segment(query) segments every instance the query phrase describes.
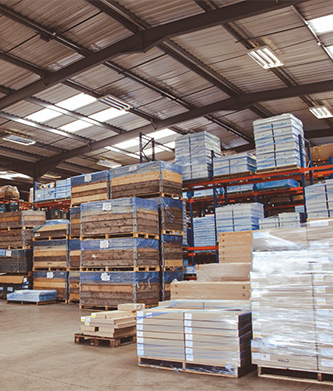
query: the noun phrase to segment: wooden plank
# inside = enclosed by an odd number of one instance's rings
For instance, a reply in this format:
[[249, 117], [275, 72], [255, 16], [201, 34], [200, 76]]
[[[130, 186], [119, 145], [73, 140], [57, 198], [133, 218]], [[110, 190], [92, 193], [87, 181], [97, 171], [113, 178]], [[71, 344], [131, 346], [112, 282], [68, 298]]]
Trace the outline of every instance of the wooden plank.
[[108, 190], [109, 185], [108, 182], [109, 181], [104, 180], [104, 181], [89, 183], [85, 183], [80, 185], [74, 186], [72, 186], [71, 191], [72, 195], [75, 195], [76, 197], [76, 193], [79, 193], [83, 191], [100, 190]]

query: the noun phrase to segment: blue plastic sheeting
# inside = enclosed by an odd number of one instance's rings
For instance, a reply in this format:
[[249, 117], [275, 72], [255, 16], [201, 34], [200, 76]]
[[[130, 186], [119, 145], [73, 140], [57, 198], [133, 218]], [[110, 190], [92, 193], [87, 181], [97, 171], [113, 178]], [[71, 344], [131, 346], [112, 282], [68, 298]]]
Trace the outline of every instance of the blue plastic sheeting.
[[102, 181], [109, 181], [110, 177], [110, 173], [109, 170], [103, 170], [105, 171], [101, 171], [93, 173], [85, 174], [77, 176], [71, 178], [71, 186], [77, 186], [88, 183], [92, 183]]
[[204, 178], [209, 178], [212, 174], [212, 165], [211, 150], [216, 154], [220, 154], [221, 151], [220, 146], [220, 139], [214, 135], [207, 132], [198, 132], [177, 137], [175, 140], [175, 162], [183, 167], [183, 179], [186, 180]]
[[68, 248], [68, 240], [66, 239], [50, 240], [44, 239], [46, 240], [42, 240], [34, 241], [33, 244], [34, 248], [41, 247], [49, 248], [51, 249], [55, 247], [64, 246], [67, 248]]
[[125, 272], [80, 272], [80, 283], [87, 284], [123, 284], [154, 283], [159, 283], [159, 272], [135, 272], [127, 271]]
[[78, 215], [76, 214], [80, 213], [80, 206], [76, 206], [78, 207], [74, 207], [70, 208], [70, 213], [71, 219], [73, 215]]
[[184, 277], [184, 272], [182, 271], [166, 271], [162, 272], [162, 283], [165, 284], [170, 284], [173, 280], [182, 281]]
[[160, 239], [162, 244], [163, 243], [172, 244], [172, 243], [177, 244], [181, 244], [182, 242], [182, 236], [178, 235], [161, 235]]
[[198, 247], [207, 246], [216, 246], [215, 234], [215, 230], [214, 215], [207, 215], [204, 217], [194, 218], [193, 221], [194, 243], [194, 246]]
[[299, 187], [299, 183], [294, 179], [287, 179], [283, 180], [273, 181], [269, 182], [259, 183], [256, 185], [257, 190], [263, 190], [279, 188], [294, 188]]
[[256, 157], [248, 152], [247, 152], [226, 156], [214, 158], [214, 176], [235, 174], [237, 173], [250, 172], [248, 171], [255, 172], [256, 170]]
[[73, 239], [69, 240], [69, 250], [71, 251], [80, 250], [81, 245], [81, 241], [78, 239]]
[[55, 290], [31, 290], [25, 289], [27, 290], [17, 290], [14, 292], [7, 295], [7, 301], [33, 302], [38, 302], [55, 301], [57, 298], [57, 291]]
[[114, 239], [92, 240], [87, 240], [81, 241], [81, 251], [94, 250], [113, 250], [146, 248], [150, 248], [158, 250], [159, 248], [159, 241], [154, 239], [134, 238], [112, 238]]
[[33, 228], [33, 233], [38, 232], [38, 230], [42, 227], [46, 225], [49, 226], [62, 224], [66, 224], [66, 230], [68, 234], [69, 228], [69, 224], [70, 224], [69, 220], [61, 219], [57, 220], [46, 220], [45, 224], [40, 226], [36, 227]]
[[173, 208], [182, 209], [182, 200], [169, 198], [167, 197], [158, 197], [154, 198], [150, 198], [150, 200], [156, 201], [160, 208], [168, 209], [166, 208]]
[[33, 277], [40, 278], [59, 279], [66, 279], [67, 281], [68, 275], [69, 273], [66, 271], [34, 271], [33, 273]]
[[231, 186], [227, 188], [227, 193], [230, 194], [239, 193], [252, 192], [254, 189], [254, 184], [243, 184], [245, 185], [241, 185]]
[[163, 171], [171, 171], [175, 173], [182, 174], [182, 168], [180, 165], [172, 163], [161, 161], [156, 161], [152, 162], [144, 163], [132, 165], [119, 167], [110, 170], [111, 179], [131, 175], [136, 175], [144, 173], [154, 172], [159, 171], [160, 173]]
[[259, 220], [264, 218], [264, 212], [263, 205], [259, 203], [249, 203], [247, 204], [240, 204], [228, 205], [216, 208], [216, 220], [217, 232], [228, 232], [250, 230], [254, 230], [259, 229]]
[[154, 211], [158, 214], [158, 205], [155, 201], [134, 197], [129, 198], [123, 198], [111, 200], [93, 202], [81, 204], [80, 208], [81, 216], [84, 216], [86, 212], [91, 216], [91, 212], [102, 213], [129, 213], [137, 210], [148, 211]]
[[303, 138], [302, 153], [305, 154], [303, 126], [301, 121], [291, 114], [284, 114], [282, 115], [254, 121], [254, 135], [256, 148], [257, 162], [257, 168], [258, 170], [291, 165], [301, 165], [300, 156], [300, 149], [298, 137], [299, 135]]
[[1, 257], [16, 258], [22, 258], [31, 257], [32, 251], [32, 249], [10, 249], [12, 250], [4, 249], [0, 249], [0, 255]]

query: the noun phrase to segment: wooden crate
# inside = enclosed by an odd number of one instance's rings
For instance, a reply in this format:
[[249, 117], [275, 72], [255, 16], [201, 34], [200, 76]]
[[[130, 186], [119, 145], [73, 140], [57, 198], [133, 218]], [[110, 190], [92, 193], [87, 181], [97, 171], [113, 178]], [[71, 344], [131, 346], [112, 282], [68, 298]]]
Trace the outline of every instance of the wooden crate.
[[12, 275], [9, 274], [5, 275], [0, 275], [0, 298], [6, 299], [8, 293], [12, 293], [16, 290], [20, 290], [24, 288], [30, 289], [31, 287], [31, 282], [32, 282], [31, 278], [32, 277], [27, 274], [23, 275]]
[[68, 298], [70, 303], [75, 302], [79, 303], [80, 297], [80, 272], [78, 271], [70, 271], [68, 277], [68, 288], [69, 294]]
[[178, 199], [174, 199], [165, 197], [160, 197], [156, 198], [151, 198], [158, 203], [159, 208], [160, 230], [162, 234], [183, 235], [183, 231], [184, 227], [183, 222], [183, 201]]
[[69, 265], [70, 269], [78, 269], [80, 268], [81, 254], [81, 243], [79, 239], [70, 239], [69, 242]]
[[89, 202], [105, 200], [109, 199], [109, 177], [110, 175], [108, 170], [77, 176], [71, 178], [71, 192], [72, 196], [71, 203], [72, 206], [76, 206]]
[[135, 196], [156, 196], [167, 195], [173, 197], [182, 197], [182, 180], [181, 167], [170, 163], [159, 161], [152, 162], [116, 168], [111, 171], [111, 197], [112, 199]]
[[219, 262], [234, 263], [252, 263], [252, 231], [241, 231], [239, 232], [233, 232], [219, 233]]
[[72, 207], [74, 208], [70, 208], [70, 238], [72, 239], [79, 238], [80, 236], [80, 207]]
[[21, 248], [29, 248], [32, 246], [33, 236], [33, 232], [32, 228], [30, 229], [23, 229], [17, 228], [19, 229], [7, 229], [0, 231], [0, 248], [16, 249]]
[[57, 300], [64, 301], [68, 299], [68, 271], [33, 271], [33, 289], [46, 290], [57, 290]]
[[161, 257], [161, 263], [162, 267], [183, 266], [183, 248], [182, 243], [183, 237], [179, 235], [161, 235], [160, 241]]
[[28, 210], [26, 211], [20, 211], [0, 213], [0, 229], [15, 228], [28, 227], [33, 228], [31, 227], [39, 226], [45, 224], [45, 211], [38, 211]]
[[35, 241], [33, 249], [33, 270], [58, 270], [62, 269], [66, 270], [69, 266], [69, 255], [68, 240], [66, 239], [64, 240], [55, 240]]
[[156, 202], [132, 197], [102, 202], [83, 204], [81, 208], [81, 239], [90, 238], [100, 238], [132, 236], [137, 236], [134, 234], [144, 234], [156, 236], [158, 238], [159, 229], [158, 208]]
[[81, 242], [81, 268], [112, 268], [116, 269], [137, 267], [144, 266], [159, 266], [160, 262], [159, 257], [159, 241], [154, 239], [134, 238], [112, 238], [114, 239], [92, 240], [85, 240]]
[[28, 273], [32, 271], [32, 249], [22, 250], [24, 249], [16, 249], [12, 250], [0, 250], [0, 273]]
[[43, 240], [64, 239], [68, 239], [69, 231], [69, 221], [67, 220], [50, 220], [46, 224], [34, 229], [34, 240]]

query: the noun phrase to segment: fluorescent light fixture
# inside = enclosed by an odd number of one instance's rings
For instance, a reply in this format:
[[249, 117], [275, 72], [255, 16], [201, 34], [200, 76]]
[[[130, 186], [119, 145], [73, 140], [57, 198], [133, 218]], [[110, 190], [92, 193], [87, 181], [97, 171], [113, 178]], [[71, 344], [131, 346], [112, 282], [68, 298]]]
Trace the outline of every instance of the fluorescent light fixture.
[[98, 160], [97, 164], [101, 166], [102, 166], [113, 169], [114, 168], [120, 167], [122, 165], [118, 163], [116, 163], [116, 162], [104, 159], [100, 159], [102, 160]]
[[329, 109], [324, 106], [315, 106], [317, 107], [313, 107], [309, 108], [310, 112], [314, 115], [319, 119], [331, 118], [333, 115], [330, 111]]
[[41, 177], [45, 178], [50, 179], [61, 179], [61, 176], [53, 174], [45, 174]]
[[265, 69], [268, 69], [283, 66], [283, 64], [277, 57], [270, 48], [266, 47], [261, 47], [248, 51], [248, 55], [253, 59], [261, 66]]
[[128, 110], [132, 107], [130, 105], [123, 101], [111, 95], [106, 95], [98, 99], [102, 102], [116, 109], [121, 110]]
[[94, 114], [89, 116], [89, 118], [99, 121], [104, 122], [102, 121], [107, 121], [114, 118], [121, 116], [127, 113], [125, 110], [120, 110], [113, 108], [109, 108], [111, 109], [106, 109], [98, 112]]
[[104, 148], [114, 152], [121, 154], [138, 159], [140, 159], [140, 156], [134, 153], [128, 152], [120, 149], [116, 147], [110, 146], [108, 146]]
[[62, 130], [70, 132], [75, 132], [89, 127], [93, 126], [92, 124], [82, 120], [79, 120], [72, 122], [65, 125], [59, 128]]
[[18, 173], [11, 171], [0, 171], [0, 178], [3, 179], [12, 180], [16, 178], [30, 179], [31, 177], [27, 175], [19, 173]]
[[62, 114], [56, 111], [49, 109], [45, 109], [38, 111], [24, 118], [37, 122], [45, 122], [58, 117], [62, 115]]
[[114, 147], [122, 149], [126, 149], [137, 146], [138, 148], [139, 144], [139, 140], [136, 138], [134, 138], [114, 145]]
[[85, 106], [89, 104], [97, 101], [97, 99], [89, 95], [82, 93], [79, 94], [72, 97], [62, 101], [56, 104], [58, 106], [68, 110], [74, 110], [81, 107]]
[[147, 136], [155, 139], [155, 140], [167, 137], [176, 134], [176, 132], [170, 129], [166, 128], [164, 129], [147, 134]]
[[308, 21], [309, 24], [312, 29], [318, 34], [322, 34], [326, 33], [331, 32], [333, 31], [333, 14], [313, 19]]
[[26, 138], [12, 134], [13, 135], [11, 135], [4, 137], [3, 136], [3, 140], [9, 141], [15, 143], [23, 145], [31, 145], [36, 143], [36, 141], [31, 139]]

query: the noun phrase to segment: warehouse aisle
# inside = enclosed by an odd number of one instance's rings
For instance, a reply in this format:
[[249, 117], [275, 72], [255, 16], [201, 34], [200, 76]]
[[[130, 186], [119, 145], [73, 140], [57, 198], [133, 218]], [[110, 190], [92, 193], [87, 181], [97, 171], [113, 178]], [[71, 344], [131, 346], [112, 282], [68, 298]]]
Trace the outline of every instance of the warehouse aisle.
[[93, 347], [89, 345], [78, 345], [73, 343], [73, 335], [79, 329], [80, 316], [92, 311], [80, 311], [76, 305], [59, 304], [44, 306], [8, 304], [4, 301], [0, 301], [0, 319], [1, 323], [0, 334], [0, 391], [13, 391], [17, 390], [34, 391], [40, 390], [45, 391], [103, 390], [107, 389], [121, 391], [125, 390], [138, 391], [188, 390], [192, 389], [201, 390], [221, 390], [274, 391], [286, 390], [291, 391], [329, 391], [332, 387], [263, 379], [258, 379], [254, 373], [239, 379], [231, 379], [219, 377], [187, 374], [147, 368], [138, 368], [135, 345], [129, 345], [113, 349], [106, 347]]

